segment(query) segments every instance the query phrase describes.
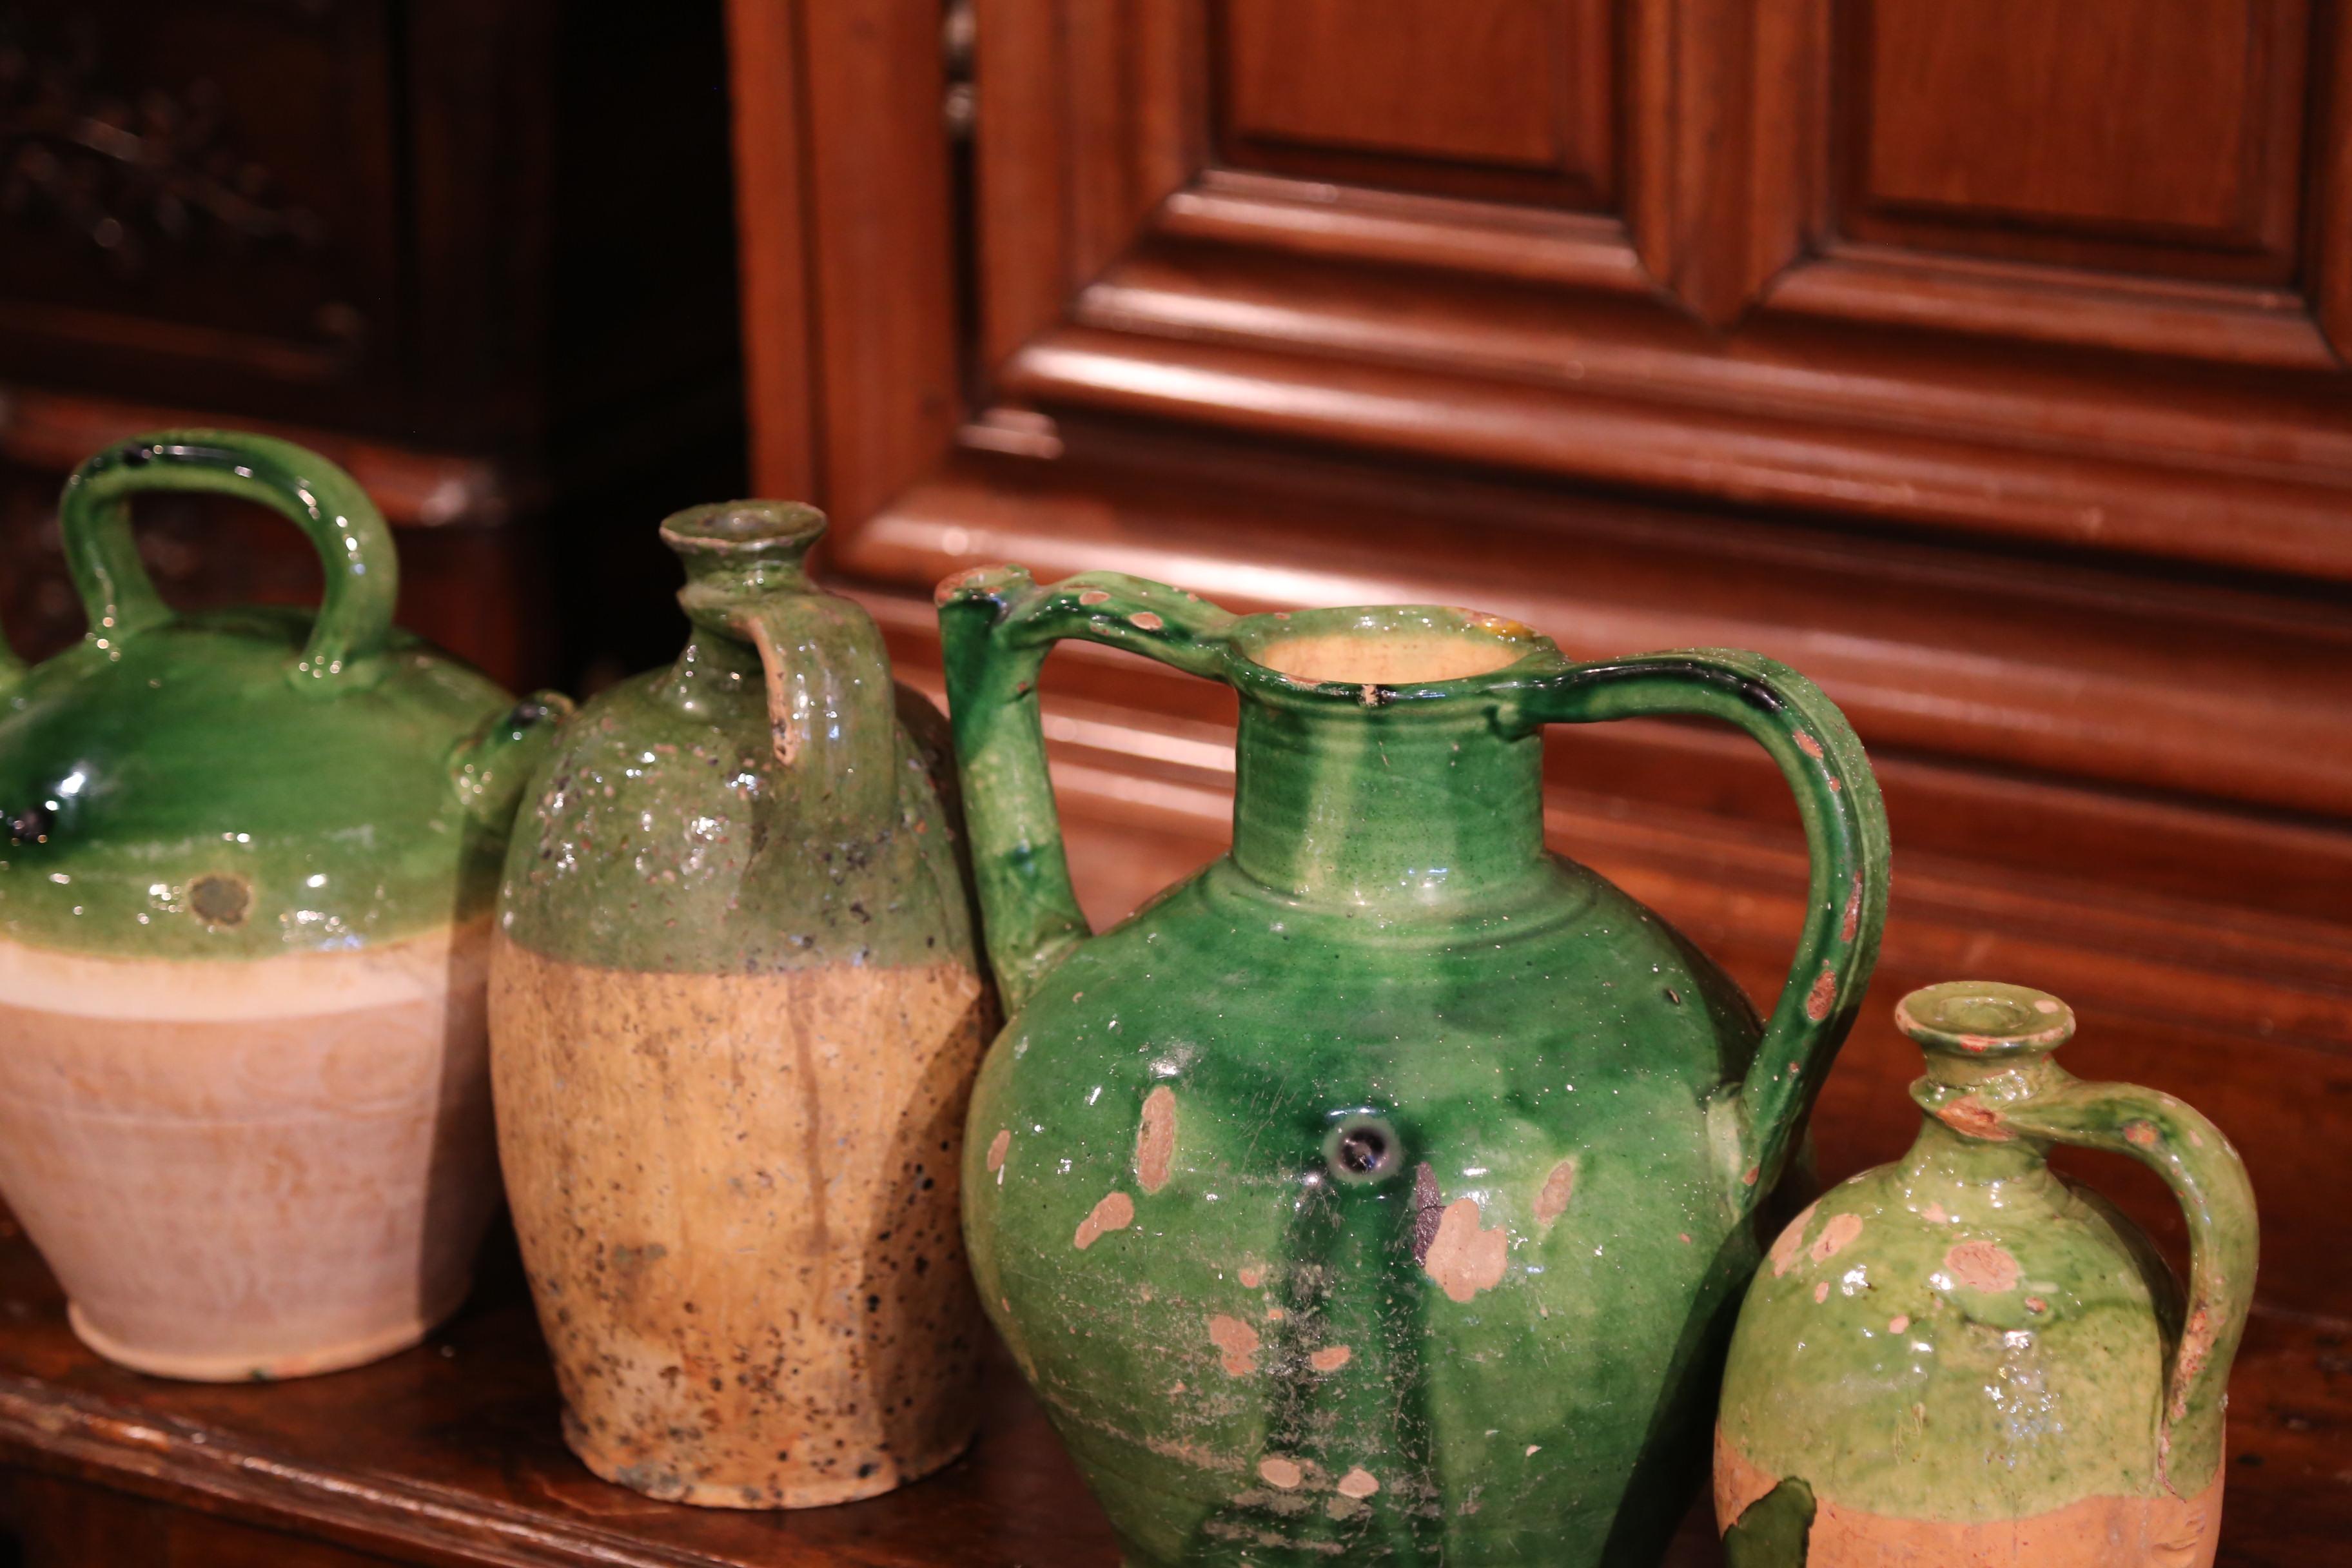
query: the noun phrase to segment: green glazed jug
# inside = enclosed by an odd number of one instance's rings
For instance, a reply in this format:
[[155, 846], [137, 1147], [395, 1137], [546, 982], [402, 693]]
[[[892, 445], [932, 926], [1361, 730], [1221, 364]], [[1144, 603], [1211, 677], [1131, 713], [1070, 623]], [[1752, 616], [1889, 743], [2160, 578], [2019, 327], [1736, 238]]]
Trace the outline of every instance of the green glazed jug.
[[[2051, 1058], [2075, 1024], [2058, 998], [2018, 985], [1958, 981], [1914, 992], [1896, 1007], [1897, 1025], [1926, 1051], [1927, 1072], [1910, 1090], [1925, 1115], [1916, 1142], [1902, 1161], [1855, 1175], [1823, 1195], [1782, 1232], [1748, 1294], [1727, 1362], [1716, 1447], [1716, 1505], [1737, 1568], [2209, 1568], [2218, 1547], [2226, 1381], [2252, 1298], [2258, 1241], [2252, 1194], [2236, 1152], [2214, 1125], [2172, 1096], [2130, 1085], [2076, 1081]], [[2169, 1270], [2129, 1219], [2047, 1168], [2053, 1144], [2082, 1145], [2135, 1157], [2169, 1183], [2189, 1220], [2191, 1275], [2186, 1311]]]
[[[990, 955], [1012, 1016], [983, 1063], [966, 1137], [965, 1226], [980, 1294], [1113, 1522], [1129, 1565], [1351, 1563], [1570, 1567], [1654, 1563], [1701, 1476], [1720, 1343], [1759, 1251], [1758, 1223], [1868, 979], [1883, 916], [1888, 847], [1877, 793], [1860, 744], [1837, 710], [1803, 677], [1757, 655], [1702, 649], [1579, 665], [1521, 625], [1452, 608], [1390, 606], [1237, 617], [1178, 591], [1106, 573], [1041, 587], [1010, 566], [952, 578], [940, 591], [948, 680]], [[1545, 724], [1672, 713], [1726, 719], [1762, 742], [1796, 794], [1812, 853], [1809, 906], [1789, 983], [1765, 1025], [1723, 973], [1649, 910], [1543, 846], [1539, 733]], [[1035, 683], [1049, 647], [1072, 637], [1134, 651], [1234, 687], [1241, 698], [1232, 852], [1108, 931], [1091, 936], [1073, 897], [1046, 772]]]
[[[65, 1285], [74, 1330], [100, 1353], [144, 1372], [201, 1380], [288, 1376], [352, 1365], [411, 1344], [458, 1303], [497, 1196], [483, 1026], [489, 921], [505, 837], [523, 775], [567, 705], [549, 695], [520, 705], [482, 676], [391, 626], [398, 574], [389, 531], [352, 478], [312, 452], [259, 436], [188, 429], [140, 437], [99, 454], [68, 480], [59, 505], [63, 545], [90, 624], [82, 643], [36, 668], [0, 663], [0, 1191]], [[154, 489], [225, 493], [276, 509], [308, 533], [326, 564], [318, 616], [261, 607], [174, 615], [142, 569], [128, 523], [131, 497]]]
[[660, 534], [684, 563], [691, 637], [675, 661], [597, 695], [533, 776], [509, 855], [492, 960], [492, 1071], [500, 1150], [516, 1229], [562, 1394], [565, 1441], [597, 1475], [661, 1498], [720, 1508], [806, 1508], [869, 1498], [932, 1472], [961, 1453], [974, 1430], [984, 1329], [963, 1258], [955, 1188], [970, 1085], [997, 1016], [984, 979], [953, 807], [951, 750], [937, 709], [893, 682], [880, 630], [856, 604], [817, 588], [803, 568], [825, 519], [802, 504], [748, 500], [694, 508], [665, 520]]

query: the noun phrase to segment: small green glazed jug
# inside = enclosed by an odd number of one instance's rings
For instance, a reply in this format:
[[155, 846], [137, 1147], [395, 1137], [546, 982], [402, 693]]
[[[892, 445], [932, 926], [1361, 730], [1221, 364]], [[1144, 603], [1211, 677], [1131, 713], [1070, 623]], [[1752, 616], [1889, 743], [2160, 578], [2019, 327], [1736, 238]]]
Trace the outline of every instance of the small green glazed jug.
[[[1910, 1090], [1925, 1116], [1906, 1158], [1851, 1178], [1820, 1198], [1780, 1236], [1748, 1292], [1729, 1354], [1716, 1445], [1716, 1506], [1734, 1568], [2205, 1568], [2214, 1561], [2221, 1514], [2225, 1385], [2252, 1298], [2258, 1241], [2252, 1195], [2236, 1152], [2212, 1123], [2171, 1096], [2135, 1086], [2074, 1080], [2050, 1058], [2075, 1025], [2059, 999], [2019, 985], [1958, 981], [1915, 991], [1897, 1006], [1897, 1025], [1924, 1048], [1927, 1071]], [[2045, 1156], [2059, 1142], [2110, 1151], [2138, 1159], [2168, 1182], [2189, 1220], [2191, 1276], [2185, 1314], [2172, 1275], [2137, 1226], [2103, 1201], [2051, 1173]]]
[[748, 500], [698, 507], [666, 519], [661, 537], [683, 561], [691, 637], [674, 662], [597, 695], [533, 776], [508, 862], [492, 963], [492, 1069], [500, 1150], [516, 1229], [564, 1400], [565, 1441], [596, 1474], [657, 1497], [719, 1508], [803, 1508], [875, 1496], [935, 1470], [962, 1452], [974, 1428], [983, 1326], [963, 1258], [955, 1184], [971, 1082], [997, 1016], [981, 961], [953, 805], [951, 750], [937, 709], [893, 682], [880, 631], [856, 604], [817, 588], [803, 568], [825, 519], [797, 503]]
[[[1042, 587], [1011, 566], [951, 578], [940, 590], [947, 674], [990, 954], [1013, 1016], [982, 1065], [966, 1141], [965, 1227], [982, 1297], [1113, 1522], [1129, 1565], [1350, 1563], [1570, 1567], [1654, 1563], [1703, 1472], [1713, 1377], [1738, 1293], [1760, 1253], [1757, 1224], [1867, 981], [1883, 912], [1888, 849], [1877, 793], [1860, 744], [1837, 710], [1799, 674], [1755, 655], [1703, 649], [1580, 665], [1521, 625], [1452, 608], [1391, 606], [1235, 617], [1185, 593], [1106, 573]], [[1654, 914], [1543, 845], [1541, 727], [1666, 713], [1726, 719], [1763, 743], [1796, 793], [1812, 853], [1810, 902], [1789, 984], [1762, 1025], [1733, 983]], [[1233, 686], [1241, 700], [1233, 850], [1113, 930], [1091, 936], [1072, 894], [1045, 766], [1035, 682], [1047, 650], [1066, 637], [1129, 649]]]
[[[63, 545], [90, 624], [82, 643], [34, 668], [0, 658], [0, 1187], [63, 1282], [75, 1331], [102, 1355], [147, 1373], [196, 1379], [283, 1377], [352, 1365], [411, 1344], [458, 1303], [497, 1197], [484, 1027], [489, 917], [508, 827], [524, 774], [569, 704], [549, 695], [520, 704], [477, 672], [392, 626], [398, 566], [383, 519], [348, 474], [306, 449], [255, 435], [182, 429], [130, 439], [91, 458], [67, 483], [59, 507]], [[325, 563], [325, 598], [318, 616], [259, 607], [174, 615], [142, 569], [128, 523], [131, 497], [155, 489], [224, 493], [276, 509], [308, 533]]]

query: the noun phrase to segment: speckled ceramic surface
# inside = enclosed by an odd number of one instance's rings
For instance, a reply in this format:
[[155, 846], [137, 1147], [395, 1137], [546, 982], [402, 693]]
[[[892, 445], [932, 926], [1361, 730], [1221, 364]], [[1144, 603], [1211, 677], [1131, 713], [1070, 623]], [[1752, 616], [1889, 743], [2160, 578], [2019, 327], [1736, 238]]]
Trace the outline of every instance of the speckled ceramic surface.
[[[990, 1051], [973, 1102], [965, 1169], [965, 1222], [983, 1300], [1116, 1526], [1129, 1565], [1330, 1563], [1570, 1564], [1653, 1563], [1704, 1470], [1708, 1405], [1729, 1310], [1759, 1251], [1755, 1224], [1869, 974], [1885, 887], [1885, 826], [1863, 752], [1836, 710], [1796, 673], [1750, 655], [1703, 650], [1577, 666], [1526, 627], [1459, 610], [1402, 606], [1237, 618], [1180, 592], [1104, 573], [1042, 587], [1010, 567], [950, 581], [941, 605], [950, 696], [991, 954], [1015, 1013]], [[1727, 719], [1767, 746], [1796, 792], [1813, 850], [1811, 904], [1789, 985], [1765, 1025], [1719, 971], [1646, 909], [1542, 845], [1540, 727], [1671, 711]], [[1045, 773], [1035, 684], [1047, 648], [1072, 636], [1129, 649], [1232, 685], [1241, 696], [1234, 851], [1108, 931], [1090, 937], [1071, 893]]]
[[[489, 910], [519, 782], [566, 705], [553, 697], [519, 705], [475, 671], [391, 627], [397, 565], [383, 522], [350, 477], [315, 455], [275, 439], [217, 431], [174, 431], [132, 439], [92, 458], [67, 485], [60, 507], [63, 542], [91, 624], [83, 643], [33, 669], [0, 660], [0, 1186], [71, 1295], [75, 1329], [101, 1353], [148, 1372], [194, 1378], [285, 1376], [353, 1364], [409, 1344], [457, 1303], [496, 1196], [482, 1018]], [[326, 563], [326, 599], [317, 616], [259, 608], [176, 616], [155, 595], [128, 531], [129, 498], [154, 489], [225, 492], [274, 508], [309, 532]]]
[[[1906, 1159], [1855, 1176], [1825, 1194], [1780, 1234], [1747, 1297], [1728, 1361], [1716, 1447], [1718, 1522], [1737, 1535], [1749, 1568], [2103, 1568], [2124, 1564], [2199, 1568], [2212, 1562], [2221, 1512], [2223, 1392], [2252, 1289], [2257, 1237], [2252, 1196], [2237, 1157], [2213, 1124], [2172, 1097], [2130, 1085], [2079, 1083], [2050, 1059], [2074, 1023], [2059, 999], [2019, 986], [1968, 981], [1927, 988], [1903, 1000], [1897, 1021], [1927, 1051], [1927, 1072], [1912, 1089], [1926, 1116]], [[2143, 1235], [2106, 1204], [2052, 1173], [2044, 1160], [2053, 1142], [2105, 1149], [2140, 1160], [2170, 1182], [2190, 1222], [2192, 1276], [2187, 1303]], [[1801, 1511], [1807, 1525], [1791, 1532], [1776, 1517]]]
[[979, 963], [951, 808], [943, 721], [919, 697], [894, 689], [877, 630], [856, 605], [813, 588], [801, 565], [824, 521], [805, 507], [745, 501], [679, 513], [662, 531], [687, 563], [693, 636], [673, 666], [625, 683], [591, 702], [536, 777], [507, 868], [494, 964], [493, 1051], [501, 1152], [518, 1233], [564, 1395], [566, 1440], [597, 1473], [656, 1496], [718, 1507], [801, 1507], [868, 1497], [936, 1469], [970, 1440], [981, 1325], [956, 1222], [957, 1178], [969, 1085], [995, 1015]]

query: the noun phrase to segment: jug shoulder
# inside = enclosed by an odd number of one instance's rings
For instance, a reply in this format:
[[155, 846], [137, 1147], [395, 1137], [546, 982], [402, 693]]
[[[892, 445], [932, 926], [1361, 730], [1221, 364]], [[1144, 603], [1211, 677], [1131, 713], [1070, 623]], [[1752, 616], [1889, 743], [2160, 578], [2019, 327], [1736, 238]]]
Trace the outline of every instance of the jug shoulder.
[[584, 706], [528, 784], [507, 858], [499, 923], [507, 938], [545, 956], [606, 967], [674, 973], [772, 972], [824, 964], [979, 964], [954, 824], [921, 744], [902, 721], [894, 727], [895, 809], [872, 820], [839, 821], [778, 752], [760, 685], [699, 681], [690, 708], [675, 701], [667, 669], [625, 681]]
[[330, 691], [289, 678], [309, 630], [307, 616], [257, 608], [176, 617], [110, 651], [86, 643], [35, 668], [0, 707], [0, 816], [8, 826], [0, 858], [0, 934], [37, 947], [153, 958], [259, 958], [284, 952], [364, 945], [415, 935], [487, 912], [502, 846], [463, 811], [446, 765], [452, 748], [511, 699], [479, 673], [412, 637], [395, 637], [363, 680]]
[[[2163, 1394], [2173, 1288], [2128, 1222], [2049, 1175], [2040, 1190], [1989, 1194], [1910, 1181], [1893, 1164], [1849, 1179], [1803, 1212], [1772, 1242], [1739, 1315], [1725, 1380], [1720, 1429], [1744, 1464], [1794, 1476], [1847, 1505], [1906, 1518], [1995, 1519], [2031, 1514], [2095, 1494], [2137, 1495], [2156, 1484], [2156, 1431]], [[1957, 1480], [1941, 1456], [1979, 1454], [2003, 1474], [1998, 1498]]]

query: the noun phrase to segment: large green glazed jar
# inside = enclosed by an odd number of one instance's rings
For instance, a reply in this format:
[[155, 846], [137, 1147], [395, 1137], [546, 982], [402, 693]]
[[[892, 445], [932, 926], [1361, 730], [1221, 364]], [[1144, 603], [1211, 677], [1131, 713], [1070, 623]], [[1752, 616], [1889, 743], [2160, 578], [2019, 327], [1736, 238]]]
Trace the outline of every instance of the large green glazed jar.
[[[1747, 1296], [1728, 1359], [1717, 1432], [1715, 1502], [1738, 1568], [2206, 1568], [2214, 1561], [2221, 1512], [2225, 1386], [2254, 1287], [2257, 1237], [2252, 1195], [2236, 1152], [2212, 1123], [2171, 1096], [2130, 1085], [2076, 1081], [2050, 1058], [2075, 1025], [2057, 997], [2002, 983], [1956, 982], [1916, 991], [1897, 1006], [1896, 1023], [1925, 1049], [1927, 1071], [1910, 1090], [1924, 1114], [1917, 1140], [1902, 1161], [1858, 1174], [1825, 1194], [1781, 1233]], [[2167, 1267], [2130, 1220], [2047, 1167], [2052, 1144], [2084, 1145], [2137, 1158], [2169, 1183], [2189, 1220], [2191, 1274], [2186, 1307]]]
[[[1017, 567], [952, 578], [940, 591], [948, 678], [991, 957], [1013, 1014], [982, 1066], [967, 1138], [965, 1226], [982, 1299], [1112, 1521], [1131, 1564], [1651, 1564], [1704, 1474], [1708, 1411], [1730, 1310], [1760, 1251], [1757, 1226], [1869, 975], [1881, 921], [1888, 853], [1877, 794], [1861, 747], [1839, 712], [1801, 676], [1755, 655], [1698, 649], [1580, 666], [1523, 626], [1456, 609], [1398, 606], [1235, 617], [1183, 593], [1106, 573], [1040, 587]], [[1543, 725], [1667, 713], [1726, 719], [1763, 742], [1795, 791], [1812, 851], [1810, 899], [1793, 970], [1767, 1025], [1723, 973], [1649, 910], [1544, 846], [1539, 737]], [[1232, 852], [1104, 934], [1090, 935], [1072, 895], [1045, 768], [1035, 684], [1045, 653], [1064, 637], [1108, 643], [1231, 685], [1241, 698]]]
[[978, 1354], [986, 1338], [961, 1246], [956, 1184], [970, 1086], [996, 1014], [982, 969], [954, 816], [945, 723], [926, 700], [894, 686], [878, 629], [856, 604], [815, 589], [802, 564], [824, 520], [803, 505], [743, 500], [675, 514], [661, 533], [685, 563], [691, 637], [673, 665], [625, 682], [590, 702], [533, 779], [507, 868], [493, 970], [493, 1068], [500, 1149], [517, 1232], [563, 1394], [565, 1439], [597, 1474], [661, 1498], [734, 1508], [808, 1507], [873, 1496], [935, 1469], [964, 1448], [974, 1427]]
[[[410, 1344], [458, 1303], [496, 1197], [483, 1019], [490, 911], [519, 784], [564, 705], [551, 697], [520, 705], [483, 676], [392, 626], [398, 571], [388, 530], [352, 478], [312, 452], [261, 437], [188, 429], [142, 437], [101, 452], [69, 479], [59, 504], [63, 545], [90, 623], [83, 642], [35, 668], [0, 660], [0, 1189], [62, 1280], [77, 1333], [104, 1355], [145, 1372], [202, 1380], [294, 1375], [355, 1364]], [[272, 507], [304, 530], [323, 557], [326, 595], [318, 615], [257, 608], [174, 615], [142, 569], [128, 524], [131, 498], [152, 489], [219, 492]]]

